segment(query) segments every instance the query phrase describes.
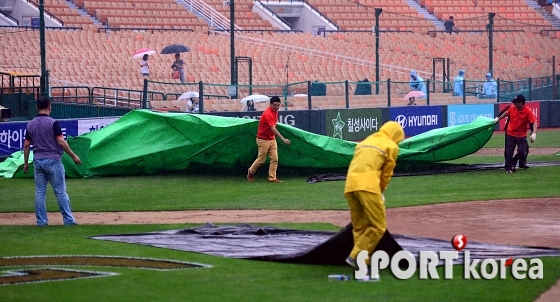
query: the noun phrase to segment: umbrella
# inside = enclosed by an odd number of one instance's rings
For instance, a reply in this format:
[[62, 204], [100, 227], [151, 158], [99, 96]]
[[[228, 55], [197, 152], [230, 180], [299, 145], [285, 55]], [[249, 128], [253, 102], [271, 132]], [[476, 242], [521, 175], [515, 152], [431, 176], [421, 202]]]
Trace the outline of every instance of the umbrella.
[[174, 44], [167, 46], [159, 53], [162, 54], [174, 54], [186, 52], [190, 52], [190, 50], [187, 46], [180, 44]]
[[199, 93], [198, 92], [194, 92], [190, 91], [192, 92], [187, 92], [182, 94], [178, 99], [179, 100], [187, 100], [191, 98], [197, 98], [199, 97]]
[[270, 97], [269, 97], [265, 95], [254, 94], [246, 97], [241, 100], [240, 103], [245, 103], [250, 100], [251, 100], [255, 103], [265, 102], [270, 100]]
[[136, 52], [133, 57], [134, 58], [136, 59], [143, 58], [144, 55], [151, 55], [156, 54], [156, 51], [152, 50], [148, 48], [143, 48], [137, 51]]
[[309, 95], [305, 94], [295, 94], [294, 97], [306, 97]]
[[403, 100], [407, 100], [411, 97], [420, 98], [420, 97], [424, 97], [426, 94], [424, 92], [420, 91], [413, 91], [406, 94], [406, 95], [403, 99]]

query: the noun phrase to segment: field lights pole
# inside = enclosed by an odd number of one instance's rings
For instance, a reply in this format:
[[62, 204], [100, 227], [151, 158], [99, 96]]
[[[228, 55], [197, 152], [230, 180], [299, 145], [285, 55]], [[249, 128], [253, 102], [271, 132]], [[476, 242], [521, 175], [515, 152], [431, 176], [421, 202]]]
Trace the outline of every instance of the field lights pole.
[[235, 19], [234, 0], [229, 0], [230, 14], [230, 47], [231, 77], [231, 85], [235, 85], [237, 81], [235, 77], [235, 70], [234, 66], [235, 56], [235, 47], [234, 43], [235, 35]]
[[40, 46], [41, 66], [40, 89], [40, 96], [44, 96], [48, 95], [48, 84], [46, 64], [45, 30], [44, 7], [44, 0], [40, 0], [39, 3], [40, 37]]
[[376, 56], [376, 95], [380, 94], [379, 93], [379, 80], [380, 82], [379, 65], [379, 17], [382, 12], [382, 8], [375, 8], [375, 44], [376, 52], [375, 50]]
[[489, 24], [487, 26], [489, 42], [489, 72], [491, 73], [492, 77], [495, 77], [493, 71], [493, 19], [495, 15], [495, 13], [489, 13], [488, 16], [489, 20]]

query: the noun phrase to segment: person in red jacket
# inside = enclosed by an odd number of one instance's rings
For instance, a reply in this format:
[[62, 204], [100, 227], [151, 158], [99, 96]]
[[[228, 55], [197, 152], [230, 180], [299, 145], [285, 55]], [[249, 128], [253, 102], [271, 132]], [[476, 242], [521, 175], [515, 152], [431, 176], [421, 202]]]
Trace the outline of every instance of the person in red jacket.
[[256, 141], [258, 148], [258, 156], [251, 166], [248, 170], [247, 178], [249, 182], [254, 182], [254, 174], [257, 170], [266, 161], [267, 153], [270, 159], [268, 180], [272, 183], [281, 183], [282, 181], [276, 178], [276, 172], [278, 164], [278, 156], [276, 138], [277, 135], [285, 144], [290, 145], [290, 140], [286, 139], [280, 134], [276, 128], [278, 117], [278, 113], [281, 103], [279, 96], [273, 96], [270, 100], [270, 105], [262, 114], [260, 119]]
[[495, 118], [495, 122], [498, 122], [501, 118], [509, 117], [508, 124], [506, 131], [505, 160], [505, 165], [506, 173], [511, 173], [516, 171], [513, 154], [517, 146], [517, 149], [520, 167], [527, 167], [526, 163], [527, 137], [527, 128], [529, 125], [531, 132], [530, 141], [533, 142], [536, 140], [536, 118], [532, 111], [524, 105], [526, 100], [523, 95], [517, 95], [515, 99], [512, 100], [513, 105], [506, 112]]

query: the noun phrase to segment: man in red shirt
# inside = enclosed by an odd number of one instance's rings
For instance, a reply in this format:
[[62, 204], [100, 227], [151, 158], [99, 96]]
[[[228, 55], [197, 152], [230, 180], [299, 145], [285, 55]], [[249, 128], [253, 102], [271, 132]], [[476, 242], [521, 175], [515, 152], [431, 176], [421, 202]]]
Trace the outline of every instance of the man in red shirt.
[[496, 122], [505, 117], [509, 117], [508, 124], [506, 131], [505, 160], [505, 165], [506, 173], [511, 173], [516, 171], [516, 160], [513, 159], [513, 154], [517, 146], [519, 162], [519, 166], [523, 168], [527, 168], [526, 162], [527, 138], [527, 127], [529, 126], [531, 130], [530, 139], [533, 143], [536, 139], [536, 117], [529, 108], [525, 106], [526, 98], [522, 95], [517, 95], [515, 99], [512, 100], [513, 105], [505, 112], [495, 119]]
[[290, 140], [286, 139], [280, 134], [276, 128], [278, 117], [278, 113], [281, 103], [279, 96], [275, 96], [270, 99], [270, 106], [265, 110], [261, 116], [258, 128], [257, 138], [256, 138], [258, 149], [258, 156], [257, 158], [248, 170], [247, 178], [249, 182], [254, 182], [254, 174], [257, 170], [266, 161], [267, 153], [270, 159], [268, 181], [274, 183], [281, 183], [282, 181], [276, 178], [276, 172], [278, 164], [278, 159], [277, 144], [275, 138], [277, 135], [285, 144], [290, 145]]

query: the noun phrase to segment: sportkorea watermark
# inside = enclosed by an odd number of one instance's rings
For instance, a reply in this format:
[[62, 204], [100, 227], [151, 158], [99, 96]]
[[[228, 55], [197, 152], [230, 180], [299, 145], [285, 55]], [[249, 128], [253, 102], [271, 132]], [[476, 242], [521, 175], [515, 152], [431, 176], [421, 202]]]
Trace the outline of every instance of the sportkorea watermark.
[[[444, 264], [443, 279], [452, 279], [455, 277], [453, 268], [455, 260], [459, 259], [459, 252], [463, 252], [463, 264], [464, 270], [462, 276], [465, 279], [508, 279], [508, 271], [507, 267], [511, 266], [510, 274], [512, 278], [519, 280], [524, 279], [543, 279], [544, 273], [544, 268], [543, 263], [539, 258], [527, 259], [486, 259], [482, 260], [478, 259], [471, 259], [470, 251], [466, 250], [462, 251], [467, 245], [467, 238], [463, 235], [457, 235], [452, 239], [452, 244], [455, 249], [454, 251], [441, 251], [438, 253], [431, 251], [420, 251], [418, 257], [418, 262], [414, 255], [407, 251], [399, 251], [390, 259], [389, 255], [384, 251], [380, 250], [376, 251], [371, 255], [369, 272], [371, 276], [379, 276], [379, 270], [389, 268], [394, 276], [399, 279], [409, 279], [415, 275], [417, 269], [419, 270], [418, 279], [441, 279], [436, 268], [441, 259]], [[359, 270], [355, 271], [354, 277], [358, 280], [362, 279], [368, 274], [368, 268], [366, 261], [368, 254], [365, 249], [358, 254], [356, 260]]]

